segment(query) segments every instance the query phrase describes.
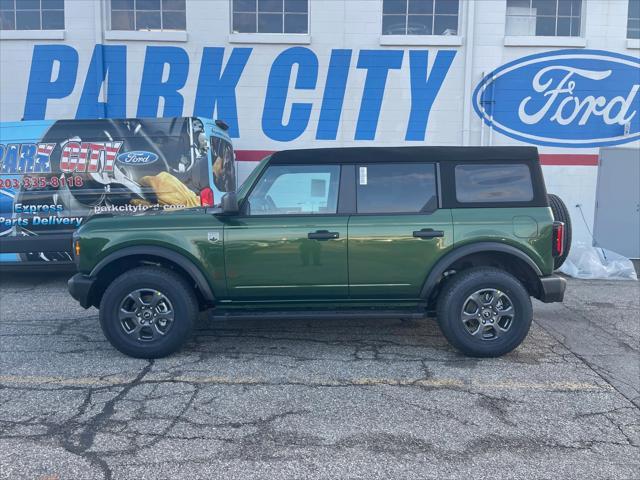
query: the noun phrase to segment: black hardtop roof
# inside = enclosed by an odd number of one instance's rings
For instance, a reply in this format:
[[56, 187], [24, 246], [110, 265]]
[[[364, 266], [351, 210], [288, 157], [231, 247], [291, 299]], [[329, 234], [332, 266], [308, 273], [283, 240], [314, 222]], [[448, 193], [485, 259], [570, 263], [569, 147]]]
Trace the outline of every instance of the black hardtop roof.
[[270, 164], [287, 164], [332, 163], [337, 164], [352, 163], [423, 162], [462, 162], [502, 161], [539, 162], [537, 147], [485, 147], [411, 146], [409, 147], [360, 147], [283, 150], [271, 155]]

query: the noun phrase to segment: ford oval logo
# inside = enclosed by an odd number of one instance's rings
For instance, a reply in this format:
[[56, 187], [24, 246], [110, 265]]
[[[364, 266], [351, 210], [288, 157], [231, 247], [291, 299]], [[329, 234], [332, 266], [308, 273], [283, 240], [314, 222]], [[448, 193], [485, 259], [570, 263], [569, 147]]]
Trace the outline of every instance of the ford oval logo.
[[640, 139], [640, 59], [605, 51], [571, 49], [549, 52], [524, 57], [500, 67], [487, 75], [474, 91], [473, 100], [474, 109], [486, 124], [505, 135], [528, 143], [551, 146], [588, 148], [631, 142]]
[[146, 151], [130, 151], [119, 154], [117, 158], [118, 162], [128, 165], [145, 165], [150, 164], [158, 160], [158, 156], [154, 153]]

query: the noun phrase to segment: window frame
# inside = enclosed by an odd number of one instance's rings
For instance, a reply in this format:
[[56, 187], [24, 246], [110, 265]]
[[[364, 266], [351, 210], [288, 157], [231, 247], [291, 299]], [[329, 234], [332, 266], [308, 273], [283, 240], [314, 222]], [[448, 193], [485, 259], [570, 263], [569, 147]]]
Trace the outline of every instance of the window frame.
[[[268, 163], [256, 178], [251, 188], [247, 191], [242, 200], [237, 218], [275, 218], [324, 217], [332, 217], [347, 216], [351, 214], [345, 211], [344, 205], [343, 182], [345, 175], [344, 165], [340, 164], [306, 163], [278, 163], [274, 164]], [[258, 185], [271, 167], [297, 167], [300, 166], [315, 166], [319, 167], [332, 166], [336, 166], [339, 168], [338, 175], [337, 188], [336, 213], [312, 213], [308, 212], [304, 213], [283, 213], [260, 215], [254, 215], [247, 211], [250, 201], [251, 196]]]
[[[361, 163], [353, 164], [354, 170], [354, 176], [352, 185], [354, 197], [354, 205], [352, 215], [363, 216], [378, 216], [401, 215], [430, 215], [442, 208], [440, 174], [439, 162], [435, 161], [414, 161], [410, 162], [379, 162]], [[415, 164], [424, 165], [429, 165], [433, 166], [435, 197], [435, 205], [433, 209], [422, 211], [400, 211], [378, 212], [358, 212], [358, 206], [357, 195], [359, 187], [357, 169], [362, 166], [377, 165], [411, 165]]]
[[[133, 12], [133, 29], [113, 29], [113, 0], [108, 0], [106, 7], [106, 13], [108, 16], [108, 32], [113, 33], [114, 39], [121, 39], [117, 37], [139, 34], [146, 35], [169, 35], [184, 34], [188, 31], [187, 16], [187, 0], [185, 0], [184, 17], [185, 25], [184, 29], [168, 29], [164, 28], [164, 13], [179, 13], [183, 10], [163, 10], [163, 4], [164, 0], [160, 0], [160, 10], [139, 10], [137, 7], [137, 0], [134, 0], [133, 10], [127, 10], [115, 9], [116, 12]], [[157, 29], [137, 29], [137, 16], [139, 12], [157, 12], [160, 14], [160, 24], [161, 28]]]
[[[443, 208], [453, 209], [496, 208], [542, 207], [549, 207], [545, 183], [540, 164], [524, 160], [513, 161], [499, 160], [486, 160], [484, 158], [481, 162], [463, 161], [441, 162], [443, 199]], [[529, 170], [532, 186], [533, 196], [531, 200], [525, 201], [481, 202], [458, 202], [456, 194], [456, 187], [455, 168], [460, 165], [475, 165], [473, 164], [490, 165], [525, 165]]]
[[[337, 212], [328, 214], [288, 214], [254, 215], [246, 213], [249, 199], [254, 190], [261, 180], [265, 173], [272, 164], [267, 163], [243, 197], [236, 218], [262, 218], [303, 217], [332, 217], [355, 216], [378, 216], [399, 215], [403, 216], [430, 215], [444, 208], [451, 208], [444, 205], [443, 183], [441, 171], [441, 162], [435, 161], [422, 161], [418, 162], [400, 162], [404, 164], [418, 163], [423, 164], [430, 164], [434, 166], [436, 198], [436, 203], [433, 210], [421, 212], [390, 212], [358, 213], [357, 208], [357, 177], [356, 172], [358, 164], [352, 162], [323, 164], [321, 163], [313, 164], [289, 162], [273, 164], [277, 166], [324, 165], [338, 165], [340, 169], [338, 187]], [[383, 164], [386, 162], [377, 162]]]
[[[39, 32], [51, 32], [52, 34], [60, 32], [63, 36], [66, 29], [66, 0], [62, 0], [62, 9], [52, 8], [43, 8], [42, 0], [39, 0], [39, 4], [38, 9], [24, 10], [26, 9], [19, 9], [15, 0], [14, 1], [12, 10], [5, 10], [13, 13], [13, 29], [0, 29], [0, 32], [6, 34], [6, 32], [19, 32], [15, 35], [17, 39], [21, 38], [27, 32], [31, 32], [34, 36], [28, 38], [44, 38], [42, 39], [50, 38], [45, 34], [47, 33], [38, 35]], [[39, 23], [40, 27], [36, 29], [17, 29], [17, 20], [18, 12], [37, 12], [39, 13]], [[63, 23], [61, 28], [43, 28], [43, 16], [44, 12], [62, 12], [62, 19]], [[7, 37], [12, 37], [10, 33]], [[57, 38], [57, 34], [52, 36]]]
[[[522, 38], [524, 39], [529, 38], [574, 39], [584, 39], [585, 16], [586, 4], [586, 0], [580, 0], [580, 13], [579, 17], [572, 15], [560, 15], [559, 10], [560, 0], [555, 0], [555, 15], [532, 15], [533, 7], [533, 0], [529, 0], [529, 13], [526, 15], [509, 15], [508, 8], [509, 0], [506, 0], [505, 5], [505, 37], [516, 39]], [[508, 23], [510, 17], [527, 17], [537, 20], [539, 18], [555, 18], [555, 34], [551, 35], [525, 34], [521, 35], [508, 32]], [[561, 18], [568, 18], [571, 32], [571, 20], [575, 18], [579, 18], [579, 29], [580, 31], [578, 35], [558, 35], [558, 20]]]
[[[267, 163], [241, 201], [240, 212], [235, 218], [241, 218], [308, 217], [317, 217], [366, 216], [401, 215], [429, 215], [441, 209], [507, 208], [530, 207], [549, 207], [547, 192], [541, 167], [538, 161], [519, 160], [515, 162], [503, 160], [483, 159], [481, 164], [525, 164], [529, 169], [532, 183], [533, 197], [532, 201], [503, 202], [465, 203], [458, 202], [456, 198], [455, 169], [456, 165], [464, 165], [473, 164], [473, 161], [429, 161], [415, 163], [429, 163], [435, 165], [435, 175], [437, 202], [437, 207], [431, 212], [357, 213], [357, 189], [356, 162], [337, 163], [341, 167], [339, 180], [337, 214], [286, 214], [253, 216], [246, 213], [247, 201], [253, 190], [271, 165], [299, 166], [310, 164], [293, 162], [271, 164]], [[326, 165], [320, 163], [310, 165]]]
[[640, 27], [638, 30], [638, 37], [633, 37], [629, 36], [631, 20], [637, 20], [640, 24], [640, 4], [639, 7], [638, 17], [631, 17], [631, 3], [633, 2], [640, 3], [640, 0], [628, 0], [627, 5], [627, 19], [626, 38], [628, 41], [632, 41], [640, 42]]
[[[285, 18], [287, 14], [285, 7], [285, 0], [282, 0], [282, 32], [259, 32], [259, 17], [258, 0], [256, 0], [255, 18], [256, 22], [256, 31], [252, 32], [234, 31], [234, 13], [235, 15], [234, 4], [235, 0], [229, 0], [229, 33], [232, 38], [234, 37], [238, 40], [245, 36], [258, 36], [263, 38], [287, 36], [300, 37], [308, 37], [310, 34], [310, 24], [311, 4], [310, 0], [305, 0], [307, 4], [307, 9], [305, 13], [291, 12], [288, 14], [306, 15], [306, 32], [299, 33], [285, 32]], [[236, 13], [252, 14], [255, 13], [252, 11], [241, 11]], [[275, 14], [280, 12], [261, 12], [264, 13], [268, 13]], [[288, 43], [298, 43], [296, 42], [285, 42]]]
[[[463, 200], [461, 195], [462, 191], [459, 187], [459, 180], [462, 181], [464, 176], [463, 170], [467, 167], [485, 168], [489, 169], [496, 166], [495, 165], [480, 163], [481, 164], [465, 163], [456, 164], [454, 171], [455, 179], [455, 189], [456, 201], [461, 204], [492, 203], [501, 204], [508, 203], [529, 202], [533, 200], [534, 196], [533, 187], [533, 182], [530, 169], [525, 163], [516, 163], [504, 164], [505, 166], [514, 167], [513, 175], [515, 175], [517, 170], [522, 170], [528, 173], [527, 197], [518, 199], [474, 200]], [[489, 188], [482, 192], [483, 188], [479, 182], [472, 182], [470, 186], [478, 192], [486, 193], [488, 191], [493, 191], [500, 190], [500, 188]]]
[[[381, 43], [384, 44], [385, 38], [390, 39], [411, 38], [416, 39], [443, 38], [443, 39], [452, 38], [451, 42], [442, 41], [442, 45], [446, 45], [450, 44], [459, 45], [461, 34], [461, 20], [463, 15], [462, 8], [462, 1], [458, 0], [458, 9], [457, 14], [435, 14], [437, 0], [433, 0], [433, 7], [430, 14], [413, 14], [416, 16], [432, 16], [431, 27], [431, 34], [413, 34], [408, 32], [409, 12], [409, 0], [406, 0], [406, 13], [402, 14], [384, 14], [384, 6], [385, 0], [381, 0], [380, 33]], [[451, 17], [455, 16], [457, 20], [456, 35], [447, 35], [434, 33], [435, 30], [436, 16]], [[384, 34], [384, 16], [400, 16], [405, 16], [405, 33], [400, 33]]]

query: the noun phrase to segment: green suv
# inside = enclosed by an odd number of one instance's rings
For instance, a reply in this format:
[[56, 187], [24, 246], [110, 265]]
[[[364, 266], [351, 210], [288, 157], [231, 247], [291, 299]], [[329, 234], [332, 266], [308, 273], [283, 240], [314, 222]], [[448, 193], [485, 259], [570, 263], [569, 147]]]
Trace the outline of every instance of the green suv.
[[527, 335], [532, 319], [531, 296], [546, 302], [562, 302], [566, 281], [552, 274], [567, 244], [564, 222], [555, 221], [535, 147], [383, 147], [281, 151], [261, 161], [237, 192], [225, 194], [218, 208], [199, 208], [170, 212], [161, 211], [129, 216], [96, 215], [79, 229], [74, 236], [75, 259], [79, 272], [69, 280], [69, 292], [84, 307], [99, 307], [101, 328], [114, 347], [128, 355], [145, 358], [163, 357], [177, 350], [188, 338], [200, 311], [212, 309], [214, 316], [264, 318], [283, 317], [402, 317], [421, 318], [435, 314], [445, 336], [458, 350], [472, 356], [499, 356], [516, 348]]

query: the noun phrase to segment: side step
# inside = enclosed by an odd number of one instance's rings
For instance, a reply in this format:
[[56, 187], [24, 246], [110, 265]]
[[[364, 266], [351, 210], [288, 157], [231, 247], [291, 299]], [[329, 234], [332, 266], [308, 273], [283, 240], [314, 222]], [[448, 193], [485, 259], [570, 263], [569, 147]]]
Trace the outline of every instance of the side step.
[[307, 311], [259, 311], [253, 312], [249, 311], [214, 311], [211, 312], [211, 318], [215, 320], [249, 320], [258, 319], [262, 320], [277, 319], [297, 319], [299, 320], [312, 319], [385, 319], [402, 318], [414, 320], [421, 320], [427, 318], [427, 312], [408, 311], [396, 310], [367, 310]]

